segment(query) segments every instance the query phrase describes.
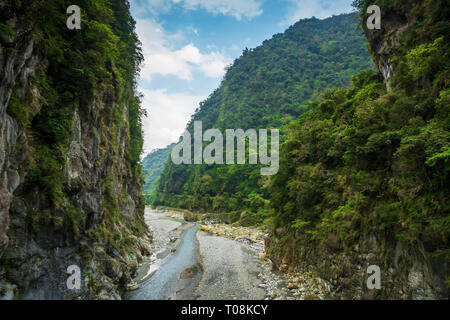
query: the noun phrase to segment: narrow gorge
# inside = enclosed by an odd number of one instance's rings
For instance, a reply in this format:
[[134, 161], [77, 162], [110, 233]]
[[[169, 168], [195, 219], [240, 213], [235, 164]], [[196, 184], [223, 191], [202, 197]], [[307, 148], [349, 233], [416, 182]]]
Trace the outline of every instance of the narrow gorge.
[[[235, 2], [145, 2], [122, 0], [0, 0], [0, 300], [441, 300], [449, 299], [450, 129], [450, 9], [446, 0], [354, 0], [352, 13], [334, 14], [320, 20], [309, 14], [253, 48], [240, 50], [231, 64], [211, 43], [228, 39], [219, 32], [204, 35], [193, 26], [196, 16], [200, 25], [212, 17], [234, 32], [232, 21], [242, 27], [261, 22], [263, 9], [244, 16], [228, 8]], [[272, 175], [260, 174], [267, 163], [251, 163], [251, 136], [243, 136], [244, 164], [223, 162], [186, 164], [173, 162], [175, 141], [144, 155], [144, 136], [166, 141], [172, 135], [183, 141], [172, 127], [182, 118], [187, 134], [196, 136], [194, 123], [202, 123], [202, 130], [279, 130], [279, 135], [259, 143], [258, 156], [279, 137], [279, 150], [270, 151], [280, 168]], [[192, 87], [209, 87], [194, 80], [198, 72], [207, 82], [219, 73], [220, 84], [187, 117], [183, 117], [199, 95], [187, 94]], [[188, 35], [203, 40], [210, 53], [200, 52], [191, 40], [178, 50], [172, 42]], [[181, 30], [174, 19], [161, 26], [155, 22], [176, 13], [190, 24]], [[368, 284], [368, 269], [381, 271], [381, 284], [375, 289]], [[381, 28], [369, 28], [372, 6], [380, 8]], [[80, 27], [70, 25], [68, 17], [79, 14], [73, 7], [80, 8]], [[181, 153], [192, 161], [197, 146], [189, 146]], [[164, 111], [169, 123], [154, 123]], [[151, 91], [143, 86], [157, 82], [161, 86]], [[182, 93], [171, 93], [183, 80]], [[199, 145], [201, 150], [209, 139], [201, 136]], [[254, 1], [250, 3], [269, 6], [274, 2]], [[239, 151], [233, 136], [231, 152]], [[139, 15], [152, 14], [147, 20]]]

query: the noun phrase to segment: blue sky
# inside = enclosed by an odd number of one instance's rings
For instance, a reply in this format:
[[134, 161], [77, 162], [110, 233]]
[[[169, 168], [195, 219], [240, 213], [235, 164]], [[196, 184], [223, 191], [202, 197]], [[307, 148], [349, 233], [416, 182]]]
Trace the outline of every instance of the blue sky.
[[300, 19], [313, 17], [324, 18], [334, 15], [353, 11], [351, 6], [352, 0], [130, 0], [132, 14], [137, 23], [137, 33], [142, 43], [145, 60], [139, 81], [139, 88], [144, 96], [143, 107], [147, 110], [148, 116], [143, 122], [145, 143], [144, 150], [145, 154], [156, 148], [161, 148], [178, 140], [191, 116], [202, 100], [206, 99], [211, 92], [219, 86], [224, 73], [224, 68], [240, 56], [245, 47], [254, 48], [277, 33], [281, 32]]

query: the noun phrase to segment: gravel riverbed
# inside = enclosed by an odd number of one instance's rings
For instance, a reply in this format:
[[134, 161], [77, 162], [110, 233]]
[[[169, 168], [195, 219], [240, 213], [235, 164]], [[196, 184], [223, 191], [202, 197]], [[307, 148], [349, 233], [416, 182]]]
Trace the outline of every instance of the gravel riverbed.
[[[258, 300], [262, 299], [289, 300], [312, 300], [325, 299], [327, 295], [327, 284], [322, 280], [311, 273], [280, 273], [274, 269], [271, 261], [266, 256], [265, 252], [264, 239], [268, 235], [265, 230], [253, 227], [246, 227], [216, 223], [210, 223], [206, 221], [200, 221], [200, 231], [196, 234], [199, 242], [200, 260], [203, 270], [202, 278], [192, 298], [197, 299], [239, 299]], [[169, 210], [162, 210], [161, 212], [166, 216], [183, 219], [183, 213]]]

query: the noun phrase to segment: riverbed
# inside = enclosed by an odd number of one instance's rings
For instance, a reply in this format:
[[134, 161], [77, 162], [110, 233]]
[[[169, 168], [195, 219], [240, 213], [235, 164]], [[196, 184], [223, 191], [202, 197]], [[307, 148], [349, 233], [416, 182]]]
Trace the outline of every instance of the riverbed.
[[[273, 270], [270, 261], [262, 258], [264, 254], [264, 242], [255, 238], [261, 237], [261, 233], [251, 235], [250, 231], [246, 231], [248, 236], [232, 238], [220, 235], [229, 235], [230, 226], [213, 226], [217, 228], [224, 228], [224, 232], [212, 232], [210, 227], [203, 225], [201, 229], [209, 232], [200, 231], [198, 223], [184, 221], [181, 215], [171, 212], [154, 210], [147, 207], [145, 214], [145, 220], [153, 235], [152, 256], [141, 263], [135, 280], [137, 284], [136, 288], [125, 295], [124, 299], [137, 300], [169, 300], [182, 299], [211, 300], [224, 300], [302, 299], [307, 291], [305, 287], [290, 283], [292, 276], [288, 277]], [[320, 300], [320, 294], [312, 297]]]
[[196, 238], [196, 234], [199, 225], [194, 223], [188, 223], [180, 219], [171, 218], [150, 210], [146, 210], [145, 218], [146, 222], [153, 234], [154, 241], [153, 248], [153, 253], [149, 260], [143, 262], [140, 266], [137, 277], [135, 280], [139, 285], [137, 289], [132, 291], [125, 296], [126, 299], [133, 300], [157, 300], [180, 299], [188, 299], [192, 296], [192, 292], [197, 286], [200, 280], [201, 274], [198, 252], [198, 242]]

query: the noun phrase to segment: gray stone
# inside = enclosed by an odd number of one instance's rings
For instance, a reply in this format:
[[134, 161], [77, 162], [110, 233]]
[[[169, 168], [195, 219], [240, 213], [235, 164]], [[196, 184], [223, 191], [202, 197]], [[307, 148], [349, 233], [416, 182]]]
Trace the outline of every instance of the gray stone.
[[17, 171], [15, 170], [8, 170], [7, 173], [8, 187], [8, 191], [12, 193], [15, 191], [20, 184], [20, 177]]

